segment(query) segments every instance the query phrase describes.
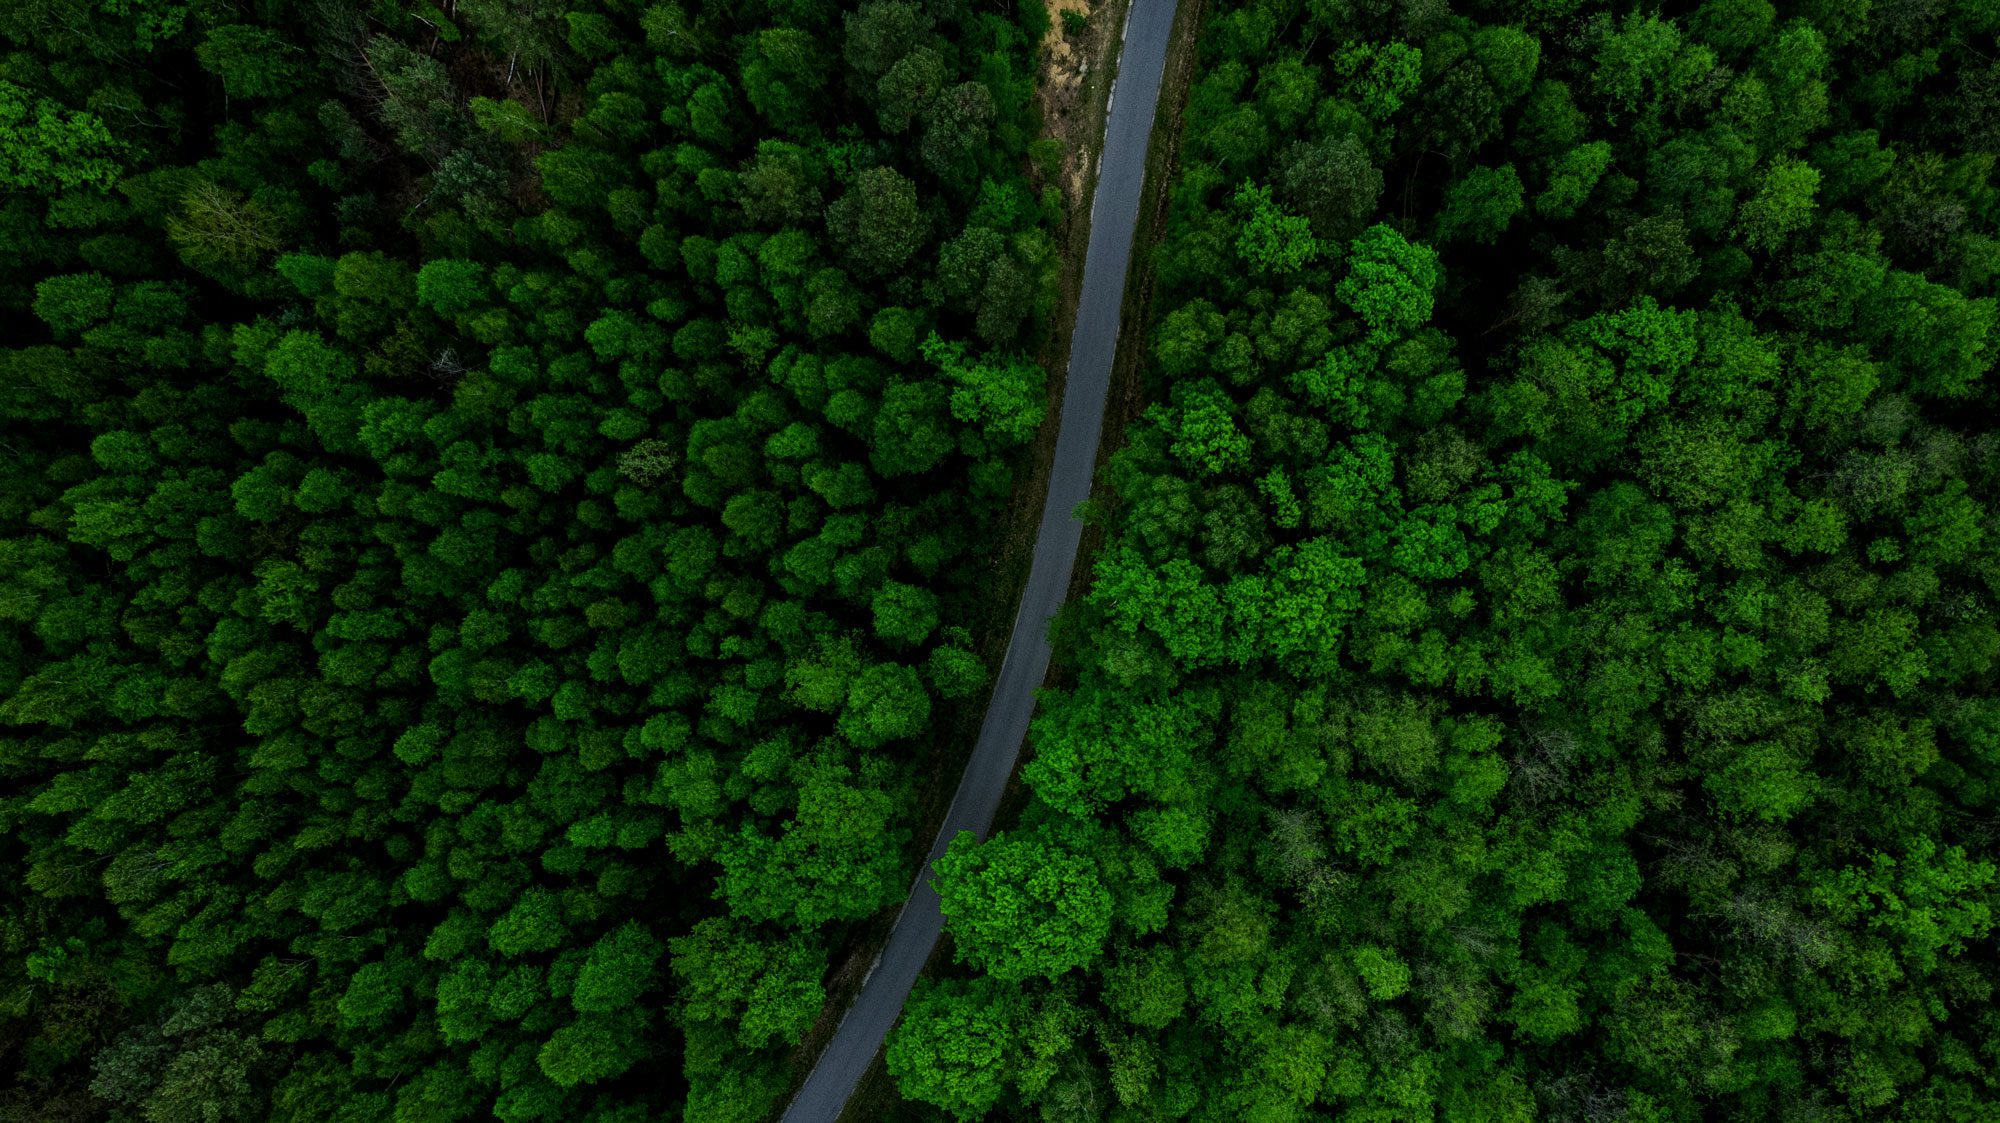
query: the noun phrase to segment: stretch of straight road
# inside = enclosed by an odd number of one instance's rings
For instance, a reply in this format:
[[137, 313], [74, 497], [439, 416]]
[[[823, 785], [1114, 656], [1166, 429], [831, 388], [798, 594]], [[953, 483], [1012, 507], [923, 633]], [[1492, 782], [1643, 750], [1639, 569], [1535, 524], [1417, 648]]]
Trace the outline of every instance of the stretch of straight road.
[[1090, 494], [1145, 175], [1146, 159], [1176, 6], [1175, 0], [1130, 0], [1108, 109], [1080, 294], [1065, 383], [1055, 453], [1028, 579], [977, 743], [931, 849], [882, 952], [823, 1053], [783, 1116], [783, 1123], [835, 1123], [895, 1022], [943, 927], [938, 895], [930, 885], [931, 865], [962, 830], [985, 838], [1012, 772], [1051, 659], [1049, 627], [1069, 588], [1083, 528], [1075, 513]]

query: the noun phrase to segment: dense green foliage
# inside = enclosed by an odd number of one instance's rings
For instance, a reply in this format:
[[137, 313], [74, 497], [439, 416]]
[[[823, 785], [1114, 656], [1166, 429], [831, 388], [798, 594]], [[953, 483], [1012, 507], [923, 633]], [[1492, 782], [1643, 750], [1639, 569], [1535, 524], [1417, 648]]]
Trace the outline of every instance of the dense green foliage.
[[909, 886], [914, 780], [944, 706], [986, 686], [967, 628], [992, 592], [992, 522], [1045, 402], [1035, 349], [1053, 293], [1055, 205], [1028, 184], [1033, 55], [1043, 9], [942, 0], [456, 0], [252, 0], [23, 0], [0, 4], [0, 454], [0, 870], [0, 1118], [25, 1121], [756, 1120], [788, 1084], [784, 1056], [821, 1013], [830, 952]]
[[956, 1113], [1050, 1120], [1993, 1120], [2000, 1097], [2000, 962], [1994, 939], [2000, 824], [2000, 405], [1994, 381], [2000, 265], [2000, 8], [1989, 2], [1488, 0], [1458, 6], [1366, 0], [1218, 0], [1208, 6], [1157, 278], [1146, 411], [1113, 460], [1093, 589], [1058, 630], [1072, 675], [1036, 721], [1022, 818], [986, 844], [956, 846], [937, 875], [961, 969], [920, 989], [886, 1054], [906, 1096]]

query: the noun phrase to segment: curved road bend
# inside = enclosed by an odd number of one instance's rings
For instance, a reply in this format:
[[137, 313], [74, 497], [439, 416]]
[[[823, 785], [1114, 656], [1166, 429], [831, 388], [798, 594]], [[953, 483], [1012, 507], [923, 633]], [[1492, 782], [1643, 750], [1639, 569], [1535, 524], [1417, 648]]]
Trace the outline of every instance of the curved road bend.
[[1011, 775], [1050, 662], [1049, 624], [1067, 594], [1083, 528], [1074, 511], [1089, 497], [1112, 368], [1153, 123], [1176, 0], [1131, 0], [1109, 107], [1053, 465], [1027, 583], [979, 738], [930, 852], [880, 956], [830, 1042], [783, 1116], [783, 1123], [834, 1123], [886, 1038], [940, 934], [943, 922], [937, 893], [930, 887], [930, 866], [962, 829], [985, 837]]

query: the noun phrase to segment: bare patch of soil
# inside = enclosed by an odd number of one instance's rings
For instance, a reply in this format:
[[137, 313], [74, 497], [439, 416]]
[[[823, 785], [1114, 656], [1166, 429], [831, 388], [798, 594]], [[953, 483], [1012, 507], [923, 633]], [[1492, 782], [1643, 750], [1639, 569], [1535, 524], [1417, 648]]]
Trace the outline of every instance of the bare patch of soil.
[[[1044, 0], [1052, 24], [1042, 43], [1043, 64], [1037, 92], [1046, 134], [1062, 140], [1062, 161], [1059, 179], [1067, 202], [1073, 207], [1087, 203], [1104, 117], [1110, 71], [1115, 58], [1126, 0]], [[1082, 31], [1071, 34], [1064, 13], [1083, 16]]]

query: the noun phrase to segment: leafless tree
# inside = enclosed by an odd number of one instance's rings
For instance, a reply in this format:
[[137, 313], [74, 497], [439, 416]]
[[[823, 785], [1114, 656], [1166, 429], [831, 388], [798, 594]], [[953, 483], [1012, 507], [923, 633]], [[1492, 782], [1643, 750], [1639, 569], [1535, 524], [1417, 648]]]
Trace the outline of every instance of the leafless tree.
[[1524, 727], [1518, 740], [1520, 747], [1511, 762], [1510, 788], [1516, 801], [1524, 805], [1533, 805], [1558, 796], [1570, 788], [1571, 768], [1579, 750], [1576, 734], [1569, 730], [1547, 724]]

